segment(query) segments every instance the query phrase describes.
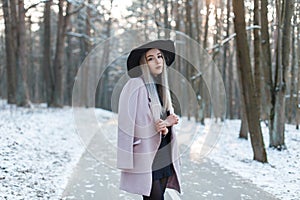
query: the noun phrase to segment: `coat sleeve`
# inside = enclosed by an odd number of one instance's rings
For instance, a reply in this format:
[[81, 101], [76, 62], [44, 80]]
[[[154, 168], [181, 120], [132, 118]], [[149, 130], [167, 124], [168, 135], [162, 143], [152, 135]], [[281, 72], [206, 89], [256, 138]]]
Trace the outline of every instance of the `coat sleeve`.
[[118, 139], [117, 144], [118, 142], [117, 157], [117, 167], [120, 169], [131, 169], [134, 167], [133, 158], [133, 146], [135, 126], [136, 119], [137, 107], [139, 92], [139, 88], [137, 83], [133, 80], [129, 80], [124, 87], [120, 95], [119, 101], [118, 118]]

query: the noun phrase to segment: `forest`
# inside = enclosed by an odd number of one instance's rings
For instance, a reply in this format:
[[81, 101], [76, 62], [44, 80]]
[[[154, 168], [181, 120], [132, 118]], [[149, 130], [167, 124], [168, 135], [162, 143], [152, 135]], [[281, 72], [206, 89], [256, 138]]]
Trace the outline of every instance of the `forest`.
[[[210, 69], [209, 74], [213, 77], [216, 72], [220, 75], [225, 93], [219, 94], [225, 98], [226, 112], [222, 109], [213, 117], [219, 117], [222, 121], [228, 119], [241, 119], [242, 123], [239, 137], [244, 138], [250, 137], [255, 160], [267, 163], [267, 158], [260, 123], [264, 122], [269, 126], [270, 147], [280, 150], [286, 149], [289, 145], [285, 143], [285, 124], [292, 124], [299, 130], [300, 113], [300, 0], [202, 0], [134, 0], [130, 1], [112, 0], [1, 0], [0, 8], [0, 98], [7, 100], [7, 103], [30, 108], [32, 104], [46, 103], [47, 107], [56, 107], [71, 106], [75, 81], [82, 80], [80, 98], [74, 102], [81, 106], [101, 108], [112, 111], [112, 97], [117, 82], [126, 72], [126, 48], [127, 44], [138, 45], [138, 41], [146, 41], [152, 38], [170, 38], [176, 41], [176, 37], [188, 38], [201, 46], [202, 51], [195, 51], [187, 45], [178, 49], [186, 54], [200, 53], [193, 58], [199, 58], [198, 62], [210, 67], [212, 61], [217, 70]], [[196, 106], [191, 106], [186, 110], [181, 110], [181, 115], [192, 117], [203, 124], [205, 118], [212, 117], [212, 105], [215, 100], [211, 100], [209, 84], [196, 67], [179, 55], [174, 68], [188, 81], [196, 95]], [[81, 77], [76, 76], [82, 65], [92, 65], [91, 69], [84, 70]], [[141, 35], [125, 38], [135, 30]], [[119, 51], [125, 53], [114, 60]], [[123, 36], [122, 40], [112, 41], [116, 38]], [[102, 48], [95, 53], [100, 44]], [[191, 104], [186, 99], [185, 104]], [[212, 77], [209, 81], [214, 82]]]

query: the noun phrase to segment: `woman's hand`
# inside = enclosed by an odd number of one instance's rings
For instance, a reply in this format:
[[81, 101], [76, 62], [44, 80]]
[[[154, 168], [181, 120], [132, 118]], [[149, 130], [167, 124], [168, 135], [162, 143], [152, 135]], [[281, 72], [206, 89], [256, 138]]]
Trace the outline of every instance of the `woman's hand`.
[[164, 119], [166, 127], [168, 127], [172, 126], [176, 124], [178, 124], [179, 119], [177, 115], [173, 114], [170, 114], [166, 119], [165, 121]]
[[165, 121], [161, 119], [159, 119], [156, 123], [156, 130], [157, 132], [161, 132], [162, 135], [166, 135], [168, 133], [168, 129], [166, 125], [167, 125]]
[[172, 125], [178, 124], [179, 119], [177, 115], [173, 114], [170, 114], [165, 120], [159, 119], [156, 123], [156, 130], [157, 132], [161, 132], [164, 136], [165, 135], [168, 133], [168, 128], [166, 127], [174, 126]]

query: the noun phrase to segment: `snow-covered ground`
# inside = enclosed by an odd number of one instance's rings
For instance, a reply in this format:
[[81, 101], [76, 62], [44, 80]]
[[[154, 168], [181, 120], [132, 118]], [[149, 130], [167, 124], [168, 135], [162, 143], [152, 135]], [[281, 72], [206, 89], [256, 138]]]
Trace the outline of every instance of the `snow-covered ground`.
[[[49, 109], [42, 105], [36, 106], [32, 109], [22, 108], [18, 108], [7, 105], [4, 101], [0, 101], [0, 199], [7, 199], [11, 200], [24, 199], [28, 200], [41, 199], [59, 199], [76, 164], [85, 150], [76, 131], [72, 112], [72, 108], [53, 109]], [[295, 130], [294, 126], [286, 125], [286, 142], [288, 149], [284, 151], [278, 151], [267, 148], [269, 164], [262, 164], [252, 160], [252, 153], [250, 141], [238, 139], [238, 135], [240, 123], [239, 119], [232, 121], [226, 121], [217, 144], [208, 157], [222, 166], [248, 179], [261, 188], [281, 199], [291, 200], [296, 199], [300, 196], [300, 163], [299, 159], [300, 155], [300, 132]], [[107, 111], [102, 111], [98, 108], [97, 113], [97, 119], [101, 121], [101, 116], [103, 116], [103, 122], [107, 117]], [[267, 128], [262, 123], [264, 134], [265, 145], [268, 146], [268, 139]]]
[[[287, 200], [298, 200], [300, 196], [300, 131], [296, 130], [295, 126], [289, 125], [285, 125], [285, 140], [288, 150], [280, 151], [270, 148], [266, 148], [268, 160], [268, 164], [264, 164], [252, 160], [253, 156], [250, 140], [239, 139], [238, 135], [240, 127], [240, 120], [225, 121], [224, 128], [216, 147], [209, 156], [213, 160], [229, 170], [234, 172], [245, 178], [250, 180], [259, 187], [280, 199]], [[266, 127], [265, 123], [261, 123], [265, 146], [269, 147], [269, 140], [268, 127]]]
[[43, 106], [39, 106], [33, 109], [23, 108], [18, 108], [6, 105], [1, 102], [0, 107], [0, 199], [16, 200], [21, 199], [59, 199], [60, 196], [74, 167], [84, 150], [80, 144], [78, 137], [74, 137], [75, 134], [72, 116], [72, 112], [70, 108], [56, 109], [48, 109]]

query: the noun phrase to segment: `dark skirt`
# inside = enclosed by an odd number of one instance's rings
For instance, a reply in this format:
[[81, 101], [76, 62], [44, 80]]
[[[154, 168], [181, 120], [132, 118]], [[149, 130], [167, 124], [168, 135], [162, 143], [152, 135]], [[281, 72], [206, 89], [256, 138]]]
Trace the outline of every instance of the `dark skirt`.
[[157, 152], [152, 165], [152, 174], [153, 180], [158, 180], [164, 178], [169, 177], [173, 175], [173, 170], [171, 154], [171, 128], [169, 127], [168, 129], [169, 131], [167, 135], [166, 136], [162, 136], [161, 142], [159, 147], [158, 152]]

